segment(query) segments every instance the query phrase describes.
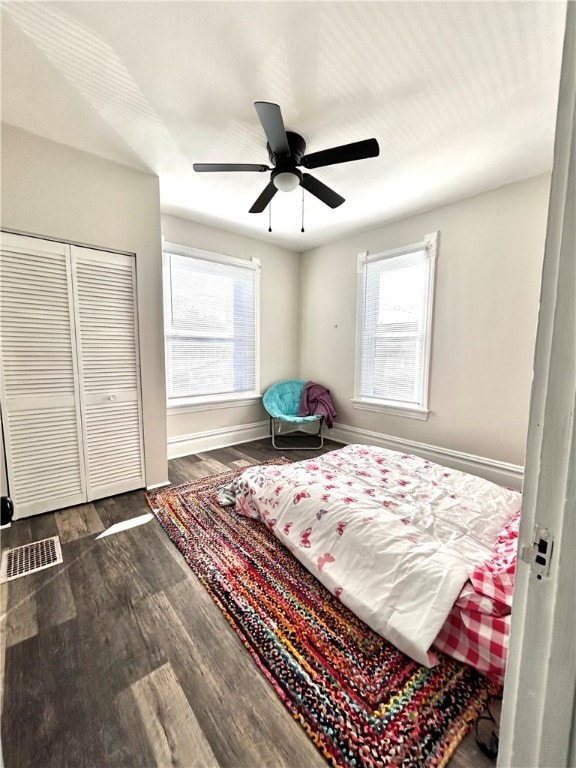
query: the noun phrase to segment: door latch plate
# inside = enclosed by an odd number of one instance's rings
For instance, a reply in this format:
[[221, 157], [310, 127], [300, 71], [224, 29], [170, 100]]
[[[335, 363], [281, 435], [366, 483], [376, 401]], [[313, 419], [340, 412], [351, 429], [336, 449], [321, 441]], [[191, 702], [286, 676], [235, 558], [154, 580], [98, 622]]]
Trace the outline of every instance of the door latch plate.
[[538, 524], [535, 527], [533, 541], [531, 546], [523, 546], [521, 553], [521, 560], [529, 564], [532, 572], [539, 580], [548, 576], [550, 568], [550, 563], [552, 555], [554, 539], [551, 531]]

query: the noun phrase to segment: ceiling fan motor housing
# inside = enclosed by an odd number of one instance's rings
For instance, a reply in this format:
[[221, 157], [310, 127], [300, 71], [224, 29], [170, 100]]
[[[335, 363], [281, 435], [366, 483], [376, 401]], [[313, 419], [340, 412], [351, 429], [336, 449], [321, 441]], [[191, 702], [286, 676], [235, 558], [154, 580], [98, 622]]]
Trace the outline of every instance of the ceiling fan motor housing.
[[306, 150], [306, 143], [303, 137], [296, 133], [287, 131], [286, 134], [290, 151], [288, 155], [276, 154], [272, 151], [269, 144], [267, 142], [267, 149], [270, 161], [277, 169], [289, 170], [293, 170], [295, 166], [300, 165]]

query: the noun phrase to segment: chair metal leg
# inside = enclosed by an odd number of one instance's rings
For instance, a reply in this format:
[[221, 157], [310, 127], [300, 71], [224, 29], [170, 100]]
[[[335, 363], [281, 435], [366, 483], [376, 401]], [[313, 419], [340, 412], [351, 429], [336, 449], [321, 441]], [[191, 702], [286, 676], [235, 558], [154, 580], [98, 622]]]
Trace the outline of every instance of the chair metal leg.
[[[319, 444], [312, 446], [308, 445], [278, 446], [275, 441], [276, 434], [280, 436], [280, 432], [282, 421], [274, 418], [275, 417], [270, 417], [270, 426], [272, 446], [277, 450], [317, 450], [323, 448], [324, 442], [324, 438], [322, 430], [323, 426], [324, 418], [322, 415], [318, 421], [318, 431], [315, 433], [311, 433], [311, 437], [319, 437]], [[275, 424], [277, 420], [279, 425], [278, 434], [275, 430]], [[283, 437], [289, 437], [286, 432]]]

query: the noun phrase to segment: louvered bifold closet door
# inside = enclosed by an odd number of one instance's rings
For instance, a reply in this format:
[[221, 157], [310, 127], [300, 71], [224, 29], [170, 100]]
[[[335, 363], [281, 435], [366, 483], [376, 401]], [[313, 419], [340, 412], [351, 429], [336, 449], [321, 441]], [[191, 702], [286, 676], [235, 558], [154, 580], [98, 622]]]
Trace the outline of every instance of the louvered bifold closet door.
[[2, 382], [1, 393], [3, 426], [8, 473], [9, 491], [15, 506], [15, 517], [23, 517], [83, 502], [86, 497], [78, 399], [78, 378], [73, 327], [72, 288], [68, 245], [33, 238], [2, 233], [0, 272], [0, 331]]
[[72, 246], [73, 274], [76, 297], [76, 326], [78, 334], [80, 393], [86, 464], [87, 491], [89, 500], [144, 487], [144, 477], [135, 280], [135, 257]]

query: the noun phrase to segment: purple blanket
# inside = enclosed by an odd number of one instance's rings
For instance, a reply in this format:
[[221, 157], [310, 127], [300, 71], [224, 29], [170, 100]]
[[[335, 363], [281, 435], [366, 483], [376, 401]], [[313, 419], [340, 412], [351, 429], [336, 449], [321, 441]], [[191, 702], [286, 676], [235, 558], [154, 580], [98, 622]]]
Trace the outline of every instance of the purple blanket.
[[337, 415], [333, 405], [329, 390], [319, 384], [312, 381], [307, 381], [303, 389], [299, 405], [298, 416], [304, 416], [318, 414], [323, 415], [326, 423], [329, 428], [333, 426], [334, 419]]

